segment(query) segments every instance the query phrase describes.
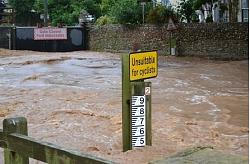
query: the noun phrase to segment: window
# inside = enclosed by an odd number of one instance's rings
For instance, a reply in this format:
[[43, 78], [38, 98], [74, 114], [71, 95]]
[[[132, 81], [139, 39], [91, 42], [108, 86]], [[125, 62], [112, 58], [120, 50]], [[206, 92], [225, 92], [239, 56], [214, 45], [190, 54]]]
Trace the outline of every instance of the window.
[[249, 9], [242, 9], [242, 22], [249, 22]]
[[242, 0], [242, 22], [249, 22], [249, 0]]

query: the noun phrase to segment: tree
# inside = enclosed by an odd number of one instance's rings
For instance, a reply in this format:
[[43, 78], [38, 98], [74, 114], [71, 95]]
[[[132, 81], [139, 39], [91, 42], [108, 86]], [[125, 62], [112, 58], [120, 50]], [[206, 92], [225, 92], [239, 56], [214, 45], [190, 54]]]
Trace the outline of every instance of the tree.
[[94, 15], [95, 18], [99, 18], [101, 15], [101, 10], [100, 5], [101, 1], [97, 0], [85, 0], [83, 3], [83, 8], [85, 8], [85, 9], [89, 14]]
[[159, 5], [154, 8], [152, 8], [149, 12], [147, 16], [147, 23], [158, 24], [168, 23], [169, 18], [171, 18], [175, 21], [173, 22], [178, 22], [177, 16], [173, 9], [172, 8], [160, 5]]
[[177, 11], [179, 15], [180, 13], [180, 17], [181, 21], [186, 21], [188, 23], [192, 22], [193, 18], [195, 18], [196, 15], [195, 10], [193, 6], [194, 6], [194, 0], [181, 0], [181, 1], [177, 7]]
[[142, 22], [142, 13], [141, 6], [136, 2], [138, 1], [132, 0], [119, 0], [112, 6], [110, 10], [109, 15], [114, 18], [117, 23], [124, 24], [138, 24]]
[[239, 0], [230, 0], [228, 1], [229, 11], [229, 22], [237, 22], [237, 18], [238, 8]]
[[15, 23], [19, 25], [28, 25], [28, 26], [36, 24], [39, 19], [39, 15], [33, 10], [33, 6], [35, 2], [35, 0], [9, 0], [9, 5], [14, 9], [15, 13], [15, 18], [16, 22]]
[[35, 0], [9, 0], [9, 4], [13, 7], [18, 17], [19, 16], [28, 16], [30, 13], [32, 11]]
[[195, 0], [193, 5], [195, 10], [200, 10], [203, 14], [203, 16], [206, 10], [208, 13], [209, 13], [207, 19], [206, 17], [206, 22], [213, 22], [213, 18], [212, 13], [213, 4], [214, 0]]
[[102, 16], [108, 15], [110, 12], [113, 5], [117, 3], [117, 1], [120, 1], [118, 0], [102, 0], [100, 4], [100, 8], [101, 10]]
[[4, 9], [2, 9], [6, 6], [5, 5], [4, 1], [0, 0], [0, 16], [0, 20], [2, 20], [2, 15], [1, 14], [5, 13], [4, 12]]
[[[50, 18], [52, 25], [56, 25], [60, 23], [67, 25], [73, 25], [78, 23], [78, 18], [82, 10], [85, 10], [90, 14], [97, 18], [101, 16], [101, 12], [100, 5], [101, 1], [99, 0], [49, 0], [48, 3], [48, 10]], [[43, 1], [45, 0], [36, 0], [34, 7], [36, 11], [42, 14], [44, 12]]]

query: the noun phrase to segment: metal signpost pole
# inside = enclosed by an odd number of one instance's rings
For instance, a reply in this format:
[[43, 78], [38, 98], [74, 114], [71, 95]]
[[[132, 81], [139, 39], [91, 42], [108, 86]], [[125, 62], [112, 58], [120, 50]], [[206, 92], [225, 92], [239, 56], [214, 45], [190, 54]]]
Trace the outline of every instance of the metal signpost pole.
[[145, 8], [146, 2], [141, 2], [142, 7], [142, 11], [143, 21], [143, 25], [145, 22]]
[[137, 0], [137, 3], [141, 5], [142, 5], [142, 13], [143, 21], [143, 25], [145, 22], [145, 7], [146, 3], [152, 1], [150, 0]]
[[[167, 30], [168, 31], [170, 32], [169, 39], [170, 52], [170, 56], [172, 54], [171, 49], [172, 51], [172, 45], [173, 47], [172, 42], [172, 31], [177, 30], [177, 29], [172, 19], [170, 17], [169, 20]], [[173, 55], [175, 55], [174, 53]]]
[[48, 0], [44, 0], [44, 24], [47, 28], [48, 24]]
[[172, 35], [172, 31], [170, 31], [170, 38], [169, 42], [170, 46], [170, 56], [172, 54], [171, 51], [171, 45]]

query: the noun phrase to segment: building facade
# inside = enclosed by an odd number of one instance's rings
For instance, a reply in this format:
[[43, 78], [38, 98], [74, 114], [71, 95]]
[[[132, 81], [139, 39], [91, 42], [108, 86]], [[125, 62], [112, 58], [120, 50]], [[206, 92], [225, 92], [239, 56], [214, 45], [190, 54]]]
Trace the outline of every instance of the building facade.
[[[220, 0], [212, 4], [203, 4], [201, 10], [197, 10], [196, 12], [199, 17], [200, 24], [201, 23], [206, 22], [207, 17], [211, 16], [212, 14], [213, 22], [229, 22], [229, 18], [230, 14], [229, 9], [229, 0]], [[238, 1], [237, 12], [237, 22], [249, 22], [249, 0], [240, 0]]]

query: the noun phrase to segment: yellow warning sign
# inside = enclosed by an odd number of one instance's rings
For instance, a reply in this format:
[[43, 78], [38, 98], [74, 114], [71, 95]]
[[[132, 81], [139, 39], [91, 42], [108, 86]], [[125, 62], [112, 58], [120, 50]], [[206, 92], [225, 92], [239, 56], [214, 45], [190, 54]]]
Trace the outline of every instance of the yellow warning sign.
[[130, 71], [130, 81], [131, 81], [156, 77], [158, 73], [158, 56], [157, 51], [152, 51], [148, 52], [140, 52], [130, 53], [130, 67], [129, 65]]

